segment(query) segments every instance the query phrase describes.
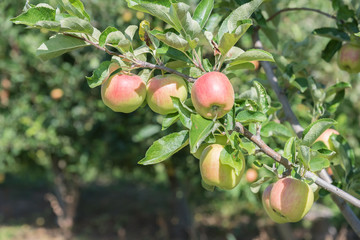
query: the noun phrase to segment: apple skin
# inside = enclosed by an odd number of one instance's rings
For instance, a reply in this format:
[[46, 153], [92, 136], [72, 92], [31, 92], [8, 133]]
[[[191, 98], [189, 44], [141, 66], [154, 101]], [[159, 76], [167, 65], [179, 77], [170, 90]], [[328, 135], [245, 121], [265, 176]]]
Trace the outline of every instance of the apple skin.
[[274, 184], [272, 182], [264, 191], [262, 197], [262, 203], [265, 210], [267, 214], [274, 222], [279, 223], [284, 223], [288, 222], [286, 218], [282, 216], [278, 213], [273, 210], [270, 204], [270, 195]]
[[[198, 149], [193, 155], [195, 158], [200, 159], [202, 153], [206, 147], [214, 143], [202, 143]], [[226, 136], [224, 135], [215, 135], [215, 144], [226, 145], [228, 140]]]
[[218, 72], [208, 72], [197, 79], [192, 88], [191, 92], [191, 96], [192, 102], [197, 112], [203, 117], [209, 119], [220, 118], [222, 117], [231, 110], [234, 104], [234, 90], [232, 85], [226, 75], [222, 73]]
[[270, 197], [270, 205], [274, 212], [278, 213], [283, 217], [289, 222], [298, 222], [305, 216], [312, 206], [314, 201], [314, 195], [312, 190], [309, 185], [304, 182], [300, 180], [289, 177], [278, 180], [274, 185], [271, 190]]
[[331, 144], [331, 140], [330, 138], [332, 134], [339, 135], [339, 132], [333, 129], [328, 129], [326, 130], [317, 138], [315, 142], [322, 141], [327, 147], [329, 149], [334, 151], [334, 147], [332, 143]]
[[235, 187], [239, 184], [240, 180], [245, 168], [245, 161], [244, 157], [240, 152], [240, 158], [242, 159], [243, 165], [242, 170], [239, 175], [236, 175], [235, 169], [225, 164], [221, 164], [220, 160], [220, 156], [221, 152], [224, 148], [224, 146], [219, 144], [211, 144], [204, 149], [200, 158], [200, 170], [202, 178], [205, 183], [209, 185], [218, 187], [222, 189], [229, 190], [233, 189]]
[[107, 79], [101, 86], [101, 94], [104, 104], [116, 112], [129, 113], [134, 111], [141, 106], [144, 101], [146, 97], [146, 85], [139, 76], [135, 75], [116, 74]]
[[179, 76], [173, 74], [169, 74], [163, 76], [161, 75], [151, 78], [147, 84], [147, 102], [150, 108], [155, 112], [159, 114], [164, 115], [171, 113], [173, 113], [177, 111], [173, 104], [171, 96], [179, 98], [181, 102], [182, 101], [186, 100], [188, 94], [186, 82]]
[[342, 46], [338, 54], [338, 59], [337, 59], [339, 67], [341, 69], [350, 73], [359, 73], [360, 71], [360, 47], [349, 43], [347, 43]]
[[256, 180], [258, 176], [258, 174], [256, 170], [252, 168], [249, 168], [246, 172], [245, 174], [246, 180], [248, 183], [252, 183], [252, 182], [256, 181]]

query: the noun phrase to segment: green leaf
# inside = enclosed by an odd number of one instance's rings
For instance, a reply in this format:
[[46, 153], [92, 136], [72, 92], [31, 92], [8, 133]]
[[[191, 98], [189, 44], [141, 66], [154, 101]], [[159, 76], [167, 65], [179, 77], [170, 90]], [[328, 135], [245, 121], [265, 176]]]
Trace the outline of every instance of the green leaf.
[[170, 13], [171, 1], [169, 0], [126, 0], [127, 3], [129, 8], [148, 13], [158, 18], [174, 27], [179, 33], [180, 31], [179, 26], [176, 26], [171, 19]]
[[64, 32], [83, 33], [89, 34], [91, 35], [93, 33], [94, 29], [90, 23], [89, 21], [81, 19], [77, 17], [70, 17], [66, 18], [60, 19], [61, 31]]
[[260, 106], [260, 110], [264, 113], [266, 113], [269, 109], [271, 105], [270, 102], [270, 98], [267, 93], [266, 90], [259, 82], [255, 81], [253, 82], [254, 86], [257, 92], [258, 98], [258, 105]]
[[239, 26], [233, 31], [229, 32], [225, 32], [222, 36], [219, 42], [219, 46], [218, 47], [220, 51], [223, 56], [226, 56], [228, 52], [238, 41], [245, 33], [252, 24], [252, 20], [250, 19], [246, 19], [238, 21]]
[[307, 167], [308, 169], [309, 165], [311, 159], [311, 155], [310, 151], [311, 149], [307, 146], [301, 145], [300, 148], [300, 153], [302, 162], [305, 166], [306, 167]]
[[244, 170], [245, 164], [245, 159], [241, 151], [233, 149], [230, 145], [228, 145], [221, 151], [220, 156], [220, 162], [231, 167], [236, 170], [235, 171], [236, 175], [240, 175], [243, 170]]
[[239, 144], [239, 145], [242, 149], [246, 150], [249, 155], [253, 155], [255, 154], [256, 146], [254, 143], [245, 139], [242, 139]]
[[36, 22], [33, 26], [33, 27], [46, 29], [50, 31], [59, 32], [60, 32], [61, 28], [61, 26], [60, 22], [52, 21], [40, 21]]
[[102, 47], [104, 47], [106, 43], [107, 38], [110, 33], [118, 31], [115, 27], [112, 27], [110, 26], [106, 28], [101, 34], [99, 38], [99, 45]]
[[163, 161], [168, 159], [169, 158], [174, 154], [179, 151], [187, 145], [188, 145], [189, 134], [188, 130], [183, 130], [183, 131], [172, 133], [154, 142], [147, 151], [144, 158], [137, 163], [144, 165], [155, 164]]
[[336, 124], [336, 121], [332, 119], [329, 119], [325, 118], [316, 121], [311, 124], [304, 130], [303, 135], [303, 139], [302, 143], [307, 146], [311, 146], [320, 135], [327, 129]]
[[197, 6], [194, 13], [193, 17], [199, 24], [202, 30], [204, 28], [211, 14], [212, 10], [214, 6], [214, 0], [201, 0], [201, 1]]
[[191, 110], [184, 105], [180, 100], [179, 98], [170, 96], [173, 102], [174, 106], [177, 110], [179, 113], [179, 117], [181, 122], [186, 128], [190, 129], [192, 124], [191, 123]]
[[100, 64], [100, 66], [92, 73], [94, 74], [90, 77], [86, 77], [88, 84], [90, 88], [94, 88], [102, 84], [104, 80], [106, 80], [109, 75], [109, 73], [108, 69], [111, 63], [110, 61], [105, 61]]
[[189, 59], [188, 59], [184, 53], [176, 49], [172, 48], [167, 45], [164, 44], [161, 48], [156, 49], [156, 53], [159, 55], [166, 55], [166, 56], [176, 60], [180, 60], [181, 61], [190, 63]]
[[206, 119], [202, 117], [199, 115], [192, 114], [191, 117], [192, 127], [191, 125], [189, 141], [190, 145], [190, 151], [191, 153], [195, 153], [201, 144], [210, 134], [214, 132], [214, 131], [218, 126], [218, 124], [216, 124], [211, 120]]
[[313, 30], [312, 34], [334, 39], [332, 40], [343, 41], [350, 41], [350, 39], [349, 35], [345, 32], [336, 28], [324, 27], [325, 28], [320, 28]]
[[290, 162], [294, 163], [295, 162], [296, 154], [296, 137], [292, 137], [288, 139], [284, 147], [284, 154], [283, 154], [285, 158], [287, 158]]
[[138, 28], [139, 27], [135, 25], [131, 25], [127, 27], [125, 31], [125, 33], [128, 37], [130, 41], [131, 40], [132, 41], [135, 34]]
[[164, 116], [162, 123], [162, 130], [166, 130], [168, 128], [173, 124], [178, 121], [179, 117], [179, 113], [177, 111], [176, 113], [166, 114], [168, 115]]
[[75, 16], [79, 18], [84, 19], [86, 18], [89, 22], [90, 20], [90, 18], [86, 11], [85, 11], [83, 3], [79, 0], [57, 0], [58, 4], [66, 10], [70, 15]]
[[183, 52], [185, 52], [189, 47], [189, 43], [179, 35], [176, 34], [172, 32], [163, 33], [159, 31], [155, 30], [150, 31], [150, 33], [158, 39], [171, 47], [179, 50]]
[[342, 46], [342, 42], [340, 41], [334, 40], [330, 40], [323, 51], [322, 50], [321, 58], [325, 60], [326, 62], [330, 62], [332, 58], [335, 54]]
[[250, 185], [250, 190], [255, 194], [259, 192], [262, 185], [267, 182], [273, 179], [272, 177], [261, 177], [260, 179]]
[[56, 15], [55, 9], [48, 5], [38, 5], [38, 6], [30, 8], [27, 11], [16, 17], [11, 19], [10, 20], [16, 24], [22, 24], [30, 26], [34, 26], [35, 25], [40, 21], [55, 21], [55, 13]]
[[248, 123], [263, 122], [267, 120], [267, 119], [266, 115], [261, 112], [257, 112], [249, 110], [243, 110], [237, 114], [236, 119], [239, 122], [244, 123]]
[[257, 49], [251, 49], [241, 54], [230, 63], [230, 66], [232, 66], [248, 62], [253, 61], [269, 61], [274, 62], [273, 56], [270, 53], [263, 50]]
[[350, 88], [352, 87], [350, 83], [346, 82], [339, 82], [329, 87], [326, 91], [326, 96], [328, 97], [336, 93], [345, 89]]
[[267, 26], [261, 26], [261, 30], [270, 41], [271, 43], [274, 47], [276, 49], [279, 42], [279, 40], [277, 28], [275, 28]]
[[355, 155], [353, 150], [348, 143], [345, 138], [344, 138], [340, 135], [334, 135], [334, 134], [330, 136], [331, 145], [332, 144], [333, 145], [336, 152], [337, 153], [334, 158], [330, 159], [334, 166], [340, 164], [343, 169], [345, 170], [346, 174], [349, 174], [350, 172], [355, 166], [356, 161], [355, 160]]
[[249, 19], [252, 14], [260, 5], [263, 1], [264, 0], [254, 0], [250, 2], [242, 5], [236, 9], [232, 12], [230, 14], [222, 23], [218, 32], [218, 39], [221, 39], [225, 33], [231, 33], [235, 31], [238, 27], [239, 25], [239, 21], [246, 19]]
[[317, 157], [315, 158], [311, 158], [309, 166], [311, 171], [315, 172], [318, 171], [319, 171], [330, 166], [329, 160], [327, 158]]
[[40, 45], [40, 46], [37, 50], [37, 56], [38, 56], [44, 61], [57, 57], [67, 52], [80, 48], [84, 47], [89, 45], [84, 41], [76, 38], [74, 38], [69, 36], [61, 35], [63, 34], [58, 34], [51, 38], [47, 41]]
[[276, 137], [280, 135], [281, 136], [288, 137], [286, 138], [293, 137], [294, 135], [294, 133], [290, 129], [283, 125], [282, 124], [271, 121], [263, 125], [261, 129], [261, 135], [264, 137], [276, 136]]

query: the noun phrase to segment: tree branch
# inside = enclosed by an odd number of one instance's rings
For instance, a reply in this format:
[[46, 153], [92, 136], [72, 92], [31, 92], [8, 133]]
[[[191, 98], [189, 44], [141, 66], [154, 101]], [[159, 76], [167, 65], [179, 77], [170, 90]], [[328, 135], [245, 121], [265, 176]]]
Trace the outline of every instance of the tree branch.
[[117, 56], [121, 58], [125, 61], [134, 63], [136, 67], [143, 68], [157, 69], [165, 71], [170, 73], [175, 74], [185, 79], [189, 82], [194, 82], [197, 80], [196, 79], [182, 73], [170, 68], [168, 68], [162, 65], [158, 65], [142, 61], [135, 59], [130, 59], [123, 55], [119, 53], [115, 52], [112, 51], [95, 43], [88, 39], [70, 34], [66, 33], [64, 33], [64, 35], [82, 40], [86, 42], [100, 50], [105, 52], [110, 55], [115, 56]]
[[[355, 198], [356, 201], [353, 203], [353, 197], [340, 189], [336, 191], [337, 188], [331, 184], [332, 180], [326, 172], [327, 171], [322, 170], [320, 174], [321, 179], [314, 174], [310, 172], [304, 175], [310, 176], [314, 175], [315, 179], [315, 183], [332, 193], [330, 194], [333, 200], [340, 210], [344, 217], [357, 235], [360, 237], [360, 221], [351, 209], [342, 198], [342, 195], [346, 196], [346, 200], [353, 204], [359, 207], [359, 200]], [[280, 88], [276, 77], [272, 70], [270, 63], [261, 61], [261, 64], [265, 71], [267, 76], [267, 78], [278, 97], [283, 106], [284, 112], [287, 119], [298, 136], [300, 138], [304, 129], [302, 127], [299, 123], [297, 118], [292, 110], [288, 100], [285, 94]], [[263, 49], [263, 45], [259, 39], [258, 30], [256, 30], [253, 35], [253, 39], [254, 45], [257, 48]], [[343, 192], [339, 195], [339, 191]], [[334, 187], [336, 189], [331, 189]]]
[[[257, 145], [261, 150], [264, 153], [273, 159], [277, 162], [285, 166], [285, 168], [289, 169], [293, 167], [292, 163], [287, 159], [282, 156], [271, 148], [260, 138], [253, 134], [248, 130], [240, 123], [236, 121], [235, 131], [243, 135]], [[306, 171], [305, 174], [306, 178], [314, 180], [316, 184], [330, 192], [344, 199], [355, 206], [360, 208], [360, 200], [356, 198], [344, 191], [338, 188], [319, 177], [310, 171]]]
[[318, 13], [323, 15], [329, 18], [331, 18], [337, 20], [336, 16], [331, 15], [322, 11], [317, 9], [307, 8], [305, 7], [301, 7], [303, 8], [285, 8], [280, 10], [268, 18], [266, 21], [270, 21], [272, 20], [280, 14], [284, 12], [293, 11], [310, 11]]

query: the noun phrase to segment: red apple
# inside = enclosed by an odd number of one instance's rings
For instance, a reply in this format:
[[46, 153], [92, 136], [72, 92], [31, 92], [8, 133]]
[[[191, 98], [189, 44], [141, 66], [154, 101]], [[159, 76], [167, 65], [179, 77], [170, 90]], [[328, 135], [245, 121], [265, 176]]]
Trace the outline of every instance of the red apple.
[[141, 106], [145, 99], [146, 95], [146, 86], [140, 77], [136, 75], [116, 74], [105, 80], [101, 87], [101, 94], [104, 104], [116, 112], [129, 113], [134, 111]]
[[289, 177], [278, 180], [274, 185], [271, 190], [270, 197], [270, 205], [272, 210], [280, 215], [284, 218], [289, 222], [296, 222], [301, 220], [305, 216], [312, 206], [314, 199], [314, 195], [312, 190], [309, 185], [304, 182], [300, 180]]
[[234, 90], [228, 78], [223, 73], [217, 72], [209, 72], [197, 79], [192, 88], [191, 92], [191, 96], [192, 102], [196, 110], [199, 114], [205, 118], [209, 119], [220, 118], [224, 116], [228, 112], [231, 110], [234, 104]]
[[288, 222], [285, 217], [278, 213], [273, 210], [270, 204], [270, 195], [274, 184], [270, 184], [265, 190], [263, 193], [262, 198], [262, 203], [265, 211], [272, 220], [277, 223], [284, 223]]
[[339, 135], [339, 132], [333, 129], [328, 129], [326, 130], [317, 138], [315, 142], [321, 141], [326, 145], [328, 149], [333, 150], [334, 150], [334, 148], [330, 138], [332, 134]]
[[244, 157], [240, 152], [240, 156], [243, 164], [242, 171], [237, 175], [235, 169], [228, 165], [221, 163], [220, 158], [221, 151], [224, 149], [224, 146], [219, 144], [211, 144], [205, 148], [201, 155], [200, 160], [200, 170], [203, 181], [207, 184], [211, 186], [215, 186], [223, 189], [230, 190], [237, 186], [239, 183], [245, 167], [245, 161]]
[[360, 46], [355, 45], [348, 43], [342, 46], [338, 54], [338, 64], [341, 69], [346, 71], [350, 73], [359, 73], [360, 71]]
[[147, 102], [150, 108], [155, 112], [164, 115], [171, 113], [173, 113], [177, 111], [173, 104], [171, 97], [177, 97], [182, 101], [186, 100], [188, 94], [186, 82], [179, 76], [172, 74], [167, 75], [161, 75], [151, 78], [147, 84]]

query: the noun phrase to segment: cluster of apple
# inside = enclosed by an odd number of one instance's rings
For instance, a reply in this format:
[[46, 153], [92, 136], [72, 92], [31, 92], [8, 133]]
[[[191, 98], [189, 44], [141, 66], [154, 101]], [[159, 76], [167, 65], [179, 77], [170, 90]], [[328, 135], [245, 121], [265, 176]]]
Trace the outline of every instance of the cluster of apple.
[[[161, 75], [151, 78], [146, 84], [139, 76], [121, 73], [117, 73], [106, 79], [102, 84], [101, 93], [103, 101], [108, 107], [117, 112], [129, 113], [134, 111], [142, 105], [145, 100], [151, 109], [155, 112], [163, 115], [173, 113], [177, 111], [173, 104], [171, 97], [176, 97], [183, 101], [187, 100], [188, 94], [188, 89], [187, 84], [183, 78], [173, 74]], [[269, 185], [263, 193], [262, 200], [264, 208], [271, 219], [279, 223], [292, 222], [296, 222], [302, 219], [310, 209], [314, 200], [314, 193], [307, 183], [291, 177], [287, 177], [276, 181], [278, 182]], [[196, 111], [203, 117], [209, 119], [221, 118], [232, 109], [234, 102], [234, 91], [232, 85], [226, 75], [219, 72], [208, 72], [198, 78], [192, 87], [191, 92], [191, 97], [192, 103]], [[240, 151], [237, 158], [240, 158], [243, 165], [241, 172], [237, 172], [233, 167], [221, 163], [220, 158], [221, 153], [228, 143], [227, 137], [222, 135], [215, 135], [215, 143], [203, 143], [193, 155], [200, 160], [200, 170], [202, 179], [205, 184], [227, 190], [232, 189], [238, 185], [245, 169], [245, 160], [243, 155]], [[329, 129], [321, 135], [317, 141], [323, 141], [328, 148], [332, 148], [329, 142], [330, 134], [339, 134], [335, 130]], [[116, 64], [111, 64], [109, 68], [110, 74], [120, 67]]]
[[[177, 97], [181, 101], [185, 101], [188, 95], [187, 85], [184, 79], [174, 74], [159, 75], [152, 78], [146, 84], [138, 75], [118, 73], [108, 78], [103, 82], [101, 90], [102, 99], [106, 106], [116, 112], [129, 113], [134, 111], [142, 105], [145, 100], [151, 109], [158, 114], [166, 115], [177, 111], [173, 104], [171, 97]], [[219, 118], [223, 117], [226, 113], [232, 109], [234, 102], [234, 90], [228, 78], [223, 74], [219, 72], [209, 72], [200, 77], [193, 86], [191, 92], [191, 97], [193, 105], [198, 113], [205, 118], [210, 119]], [[112, 63], [109, 67], [109, 75], [120, 67], [116, 63]]]
[[341, 69], [350, 73], [359, 73], [360, 71], [360, 46], [354, 44], [348, 43], [342, 46], [338, 54], [338, 64]]

